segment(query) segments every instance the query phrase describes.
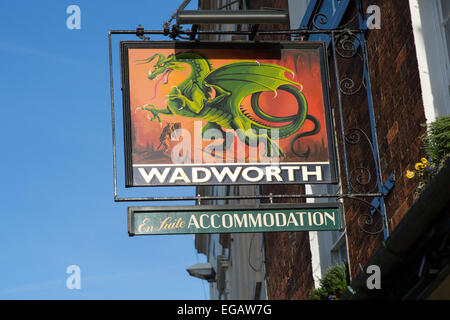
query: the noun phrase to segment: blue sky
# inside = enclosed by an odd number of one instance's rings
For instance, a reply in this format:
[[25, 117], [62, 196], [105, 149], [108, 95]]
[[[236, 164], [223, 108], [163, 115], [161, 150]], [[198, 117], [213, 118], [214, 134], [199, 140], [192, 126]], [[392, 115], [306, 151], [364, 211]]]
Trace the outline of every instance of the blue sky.
[[[127, 230], [126, 210], [128, 206], [145, 205], [149, 203], [114, 203], [113, 197], [112, 146], [107, 33], [111, 29], [135, 29], [140, 23], [147, 29], [159, 29], [181, 3], [181, 0], [111, 1], [102, 0], [64, 1], [49, 0], [20, 2], [9, 0], [1, 0], [0, 5], [0, 71], [1, 114], [0, 137], [1, 154], [0, 161], [0, 299], [204, 299], [208, 297], [207, 284], [188, 275], [185, 268], [204, 259], [196, 254], [192, 235], [128, 237]], [[66, 8], [73, 3], [81, 8], [81, 30], [69, 30], [66, 26]], [[81, 290], [66, 289], [66, 267], [77, 264], [81, 269]], [[193, 195], [193, 189], [140, 189], [138, 195]], [[116, 97], [120, 107], [118, 39], [138, 39], [134, 37], [117, 38], [113, 44], [115, 65]], [[134, 191], [124, 189], [123, 175], [119, 175], [119, 196], [132, 196]], [[193, 0], [188, 9], [194, 9], [198, 1]], [[122, 155], [119, 148], [118, 158], [120, 171]], [[154, 203], [154, 205], [168, 205], [176, 203]]]

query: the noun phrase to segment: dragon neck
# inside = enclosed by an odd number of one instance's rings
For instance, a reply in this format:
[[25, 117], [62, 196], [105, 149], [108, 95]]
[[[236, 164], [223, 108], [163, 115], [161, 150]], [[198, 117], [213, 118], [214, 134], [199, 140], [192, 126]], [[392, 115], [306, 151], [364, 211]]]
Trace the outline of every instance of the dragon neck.
[[211, 66], [206, 58], [196, 53], [188, 52], [176, 54], [176, 58], [179, 62], [188, 64], [191, 68], [191, 72], [189, 76], [181, 83], [178, 86], [179, 89], [182, 90], [188, 86], [191, 82], [195, 82], [199, 83], [203, 79], [209, 74], [211, 70]]

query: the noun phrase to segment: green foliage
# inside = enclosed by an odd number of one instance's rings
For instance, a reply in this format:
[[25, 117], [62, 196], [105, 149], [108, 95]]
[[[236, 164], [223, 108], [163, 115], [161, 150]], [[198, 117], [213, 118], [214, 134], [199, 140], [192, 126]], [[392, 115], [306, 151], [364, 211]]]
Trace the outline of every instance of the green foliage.
[[431, 159], [434, 164], [439, 165], [445, 157], [446, 158], [450, 153], [450, 115], [444, 116], [438, 118], [427, 126], [427, 133], [421, 138], [424, 142], [424, 146], [426, 153]]
[[414, 197], [416, 200], [427, 187], [429, 183], [434, 177], [443, 167], [445, 162], [450, 156], [450, 115], [438, 117], [433, 123], [422, 125], [427, 127], [427, 131], [421, 138], [424, 144], [424, 149], [428, 158], [427, 163], [424, 162], [423, 168], [417, 168], [420, 163], [416, 164], [416, 170], [414, 171], [407, 170], [406, 177], [410, 179], [416, 177], [419, 179]]
[[342, 264], [331, 267], [327, 270], [324, 277], [320, 281], [320, 288], [313, 290], [310, 296], [310, 300], [334, 300], [338, 298], [347, 288], [349, 280], [348, 277], [348, 267], [346, 263], [342, 263]]

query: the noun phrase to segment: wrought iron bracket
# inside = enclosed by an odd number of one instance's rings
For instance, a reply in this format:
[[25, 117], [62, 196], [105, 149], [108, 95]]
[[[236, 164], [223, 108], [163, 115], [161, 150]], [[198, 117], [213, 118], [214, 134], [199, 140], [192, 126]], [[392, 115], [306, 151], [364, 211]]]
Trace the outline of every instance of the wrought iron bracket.
[[142, 40], [150, 40], [150, 37], [148, 37], [144, 36], [144, 29], [139, 23], [139, 25], [136, 30], [136, 36], [138, 37]]
[[248, 40], [253, 41], [257, 35], [258, 30], [259, 28], [259, 24], [256, 24], [252, 25], [251, 29], [251, 33]]
[[[204, 35], [235, 35], [252, 36], [252, 30], [248, 31], [214, 31], [196, 30], [182, 30], [182, 26], [173, 24], [171, 29], [169, 25], [164, 25], [162, 30], [146, 30], [139, 26], [136, 30], [111, 30], [108, 32], [110, 36], [117, 35], [135, 35], [140, 38], [144, 35], [158, 35], [167, 36], [175, 40], [190, 40], [189, 37], [194, 34], [197, 36]], [[286, 30], [264, 31], [257, 31], [258, 36], [283, 35], [288, 35], [300, 37], [315, 34], [360, 34], [364, 32], [364, 30], [358, 29], [349, 29], [344, 29], [315, 30], [305, 29], [294, 29]]]
[[189, 40], [196, 40], [197, 33], [198, 31], [199, 25], [195, 25], [197, 24], [193, 25], [192, 26], [192, 32], [189, 37]]
[[[178, 201], [194, 201], [199, 202], [203, 201], [224, 200], [268, 200], [269, 202], [275, 199], [295, 199], [318, 198], [338, 199], [345, 198], [351, 198], [356, 200], [367, 197], [374, 198], [383, 196], [383, 194], [376, 193], [358, 194], [296, 194], [292, 195], [280, 194], [258, 195], [250, 195], [244, 196], [240, 195], [226, 196], [202, 196], [198, 194], [197, 196], [157, 197], [128, 197], [124, 198], [120, 197], [114, 197], [115, 202], [155, 202]], [[360, 200], [366, 202], [371, 206], [370, 202], [364, 200]]]
[[[394, 186], [396, 181], [394, 173], [391, 173], [388, 178], [384, 183], [382, 189], [383, 198], [386, 198]], [[380, 206], [380, 197], [379, 199], [378, 197], [374, 199], [371, 204], [374, 208], [379, 208]], [[373, 209], [372, 208], [371, 212], [372, 216], [376, 211], [377, 210]]]

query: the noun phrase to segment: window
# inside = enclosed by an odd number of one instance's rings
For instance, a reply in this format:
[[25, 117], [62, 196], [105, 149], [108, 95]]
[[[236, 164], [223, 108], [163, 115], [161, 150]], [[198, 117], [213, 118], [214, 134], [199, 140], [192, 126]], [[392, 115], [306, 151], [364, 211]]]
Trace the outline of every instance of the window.
[[340, 264], [344, 261], [347, 261], [347, 250], [345, 238], [345, 233], [343, 232], [335, 231], [332, 235], [334, 242], [332, 246], [330, 251], [331, 253], [331, 265], [336, 265]]

